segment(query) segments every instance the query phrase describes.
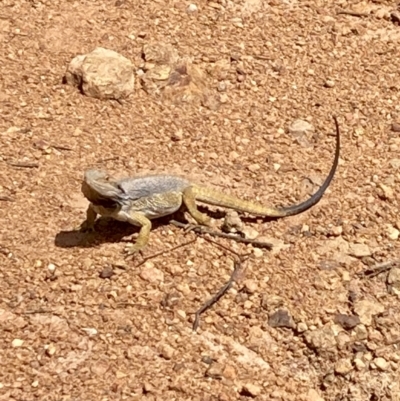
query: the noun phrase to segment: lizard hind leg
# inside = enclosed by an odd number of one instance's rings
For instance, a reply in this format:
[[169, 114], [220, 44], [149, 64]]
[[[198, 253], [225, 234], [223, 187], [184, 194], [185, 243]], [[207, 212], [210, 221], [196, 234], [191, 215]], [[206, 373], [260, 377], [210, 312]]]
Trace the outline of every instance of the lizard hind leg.
[[191, 187], [187, 187], [183, 192], [183, 199], [182, 197], [183, 202], [190, 214], [196, 221], [198, 224], [206, 226], [211, 226], [211, 218], [205, 214], [201, 213], [197, 208], [195, 195]]

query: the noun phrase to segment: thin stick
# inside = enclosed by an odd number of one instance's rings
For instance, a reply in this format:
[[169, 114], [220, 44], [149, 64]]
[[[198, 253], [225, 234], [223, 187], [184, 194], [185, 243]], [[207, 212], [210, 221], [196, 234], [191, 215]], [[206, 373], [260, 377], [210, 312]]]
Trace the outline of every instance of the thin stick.
[[67, 146], [59, 145], [51, 144], [53, 145], [49, 145], [52, 147], [57, 150], [61, 150], [70, 151], [74, 150], [72, 148]]
[[358, 12], [350, 10], [341, 10], [337, 12], [337, 15], [347, 15], [357, 17], [365, 17], [370, 15], [370, 13], [368, 12]]
[[195, 313], [195, 319], [192, 327], [193, 331], [197, 331], [200, 323], [200, 315], [210, 308], [222, 298], [232, 286], [234, 282], [236, 282], [240, 272], [242, 271], [242, 262], [244, 262], [250, 254], [242, 255], [239, 254], [233, 250], [211, 239], [204, 237], [205, 240], [218, 246], [224, 249], [234, 255], [236, 259], [234, 259], [234, 269], [229, 279], [217, 292], [217, 293], [204, 303]]
[[360, 274], [369, 278], [372, 278], [391, 269], [394, 265], [396, 265], [400, 264], [400, 259], [389, 261], [388, 261], [376, 264], [375, 266], [362, 272], [360, 272]]
[[[175, 251], [175, 250], [193, 243], [196, 241], [196, 238], [194, 238], [188, 241], [177, 245], [171, 248], [166, 249], [146, 257], [141, 260], [135, 267], [136, 268], [142, 265], [147, 261], [151, 259], [155, 258], [161, 255], [167, 254], [167, 253]], [[121, 266], [117, 266], [120, 268], [121, 268]]]
[[[254, 246], [271, 250], [274, 246], [270, 243], [257, 240], [243, 238], [233, 234], [223, 233], [218, 231], [212, 230], [207, 227], [199, 225], [196, 225], [192, 227], [189, 226], [189, 231], [192, 231], [198, 234], [208, 234], [215, 237], [230, 239], [240, 243], [251, 244]], [[187, 229], [189, 224], [182, 223], [172, 219], [169, 223], [177, 227]]]
[[6, 201], [13, 202], [16, 200], [6, 195], [0, 195], [0, 201]]
[[29, 168], [38, 168], [39, 166], [39, 164], [34, 162], [8, 162], [8, 164], [14, 167]]
[[193, 331], [197, 331], [200, 323], [200, 315], [207, 310], [221, 299], [224, 294], [231, 288], [233, 284], [236, 280], [238, 275], [241, 270], [241, 262], [238, 260], [234, 260], [234, 269], [229, 279], [226, 284], [222, 286], [214, 296], [205, 302], [203, 304], [195, 313], [195, 319], [193, 325]]

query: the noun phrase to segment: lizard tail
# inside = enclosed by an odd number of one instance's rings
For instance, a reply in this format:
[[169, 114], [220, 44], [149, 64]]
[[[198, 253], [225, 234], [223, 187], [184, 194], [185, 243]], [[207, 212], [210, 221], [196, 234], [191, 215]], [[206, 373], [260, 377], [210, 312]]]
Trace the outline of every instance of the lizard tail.
[[198, 186], [194, 186], [193, 189], [196, 199], [203, 202], [211, 205], [220, 206], [233, 209], [239, 211], [266, 217], [282, 217], [300, 214], [318, 203], [329, 186], [335, 174], [338, 165], [340, 152], [340, 133], [338, 121], [336, 116], [333, 116], [336, 129], [336, 146], [334, 160], [330, 172], [318, 191], [307, 200], [299, 204], [281, 208], [267, 207], [261, 204], [255, 203], [250, 201], [242, 200], [234, 196], [221, 193], [212, 189]]

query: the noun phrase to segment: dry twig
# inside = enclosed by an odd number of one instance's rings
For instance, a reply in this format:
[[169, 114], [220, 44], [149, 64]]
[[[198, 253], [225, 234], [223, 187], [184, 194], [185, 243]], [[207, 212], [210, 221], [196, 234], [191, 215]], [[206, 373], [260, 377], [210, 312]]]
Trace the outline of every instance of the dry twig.
[[215, 295], [205, 302], [203, 304], [195, 313], [195, 318], [192, 327], [193, 331], [197, 331], [200, 323], [200, 315], [210, 308], [212, 306], [221, 299], [232, 286], [234, 282], [236, 282], [239, 276], [242, 271], [242, 264], [247, 258], [250, 254], [242, 255], [237, 253], [231, 249], [225, 246], [220, 244], [215, 241], [208, 238], [203, 238], [207, 241], [213, 243], [222, 248], [226, 250], [235, 256], [234, 263], [234, 269], [228, 281], [219, 289]]
[[14, 167], [29, 168], [38, 168], [39, 166], [39, 164], [34, 162], [8, 162], [8, 164]]
[[393, 267], [400, 264], [400, 259], [389, 261], [388, 261], [376, 264], [376, 265], [366, 270], [359, 273], [359, 274], [364, 276], [368, 278], [372, 278], [378, 276], [379, 274], [384, 273], [388, 271]]
[[251, 244], [254, 246], [271, 250], [274, 247], [271, 243], [250, 239], [243, 238], [236, 235], [232, 234], [225, 233], [213, 230], [207, 227], [199, 225], [195, 225], [193, 226], [173, 220], [171, 220], [170, 223], [175, 226], [180, 228], [189, 229], [188, 231], [192, 231], [198, 234], [208, 234], [215, 237], [230, 239], [240, 243]]

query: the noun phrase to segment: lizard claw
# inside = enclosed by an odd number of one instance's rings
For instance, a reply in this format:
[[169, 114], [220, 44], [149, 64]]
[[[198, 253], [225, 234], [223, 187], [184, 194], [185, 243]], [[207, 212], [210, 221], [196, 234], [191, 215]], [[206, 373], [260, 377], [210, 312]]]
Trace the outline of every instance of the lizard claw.
[[127, 245], [124, 250], [124, 252], [128, 254], [128, 255], [132, 255], [140, 251], [141, 251], [142, 248], [143, 247], [137, 244], [133, 244], [131, 245]]

